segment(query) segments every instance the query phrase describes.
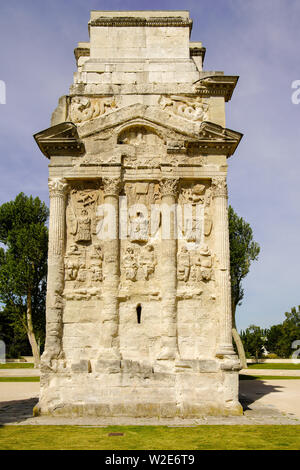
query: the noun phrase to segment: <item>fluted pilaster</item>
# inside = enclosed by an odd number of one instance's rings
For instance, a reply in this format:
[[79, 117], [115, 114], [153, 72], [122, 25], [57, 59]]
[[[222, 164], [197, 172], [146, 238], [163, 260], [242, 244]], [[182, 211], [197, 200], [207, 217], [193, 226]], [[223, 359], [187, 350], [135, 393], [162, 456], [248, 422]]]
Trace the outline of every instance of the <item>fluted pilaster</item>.
[[217, 278], [219, 286], [221, 315], [220, 326], [220, 343], [217, 352], [218, 355], [234, 354], [232, 343], [232, 327], [231, 304], [230, 264], [229, 230], [228, 221], [228, 199], [226, 177], [220, 176], [212, 179], [212, 187], [215, 211], [215, 227], [216, 253], [219, 264], [217, 271]]
[[44, 363], [62, 357], [62, 294], [64, 287], [64, 262], [65, 240], [65, 212], [66, 196], [68, 188], [66, 180], [62, 178], [54, 178], [49, 180], [50, 213], [49, 228], [48, 259], [47, 295], [46, 304], [46, 339], [45, 352], [43, 356]]
[[177, 253], [177, 232], [176, 209], [176, 205], [178, 193], [178, 179], [174, 178], [165, 178], [160, 182], [161, 200], [162, 219], [161, 236], [161, 264], [162, 282], [161, 286], [162, 292], [162, 310], [161, 333], [161, 349], [158, 360], [173, 360], [178, 353], [177, 334], [177, 307], [176, 300], [177, 278], [177, 269], [176, 265]]

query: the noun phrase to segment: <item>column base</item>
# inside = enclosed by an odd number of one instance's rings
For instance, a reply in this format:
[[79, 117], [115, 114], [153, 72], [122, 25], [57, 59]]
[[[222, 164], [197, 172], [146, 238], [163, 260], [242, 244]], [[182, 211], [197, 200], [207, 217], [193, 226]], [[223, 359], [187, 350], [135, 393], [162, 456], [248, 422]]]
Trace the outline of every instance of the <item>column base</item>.
[[225, 356], [232, 355], [236, 355], [236, 353], [234, 350], [232, 345], [228, 344], [222, 344], [224, 345], [219, 345], [219, 346], [216, 353], [216, 357], [221, 358], [222, 358]]

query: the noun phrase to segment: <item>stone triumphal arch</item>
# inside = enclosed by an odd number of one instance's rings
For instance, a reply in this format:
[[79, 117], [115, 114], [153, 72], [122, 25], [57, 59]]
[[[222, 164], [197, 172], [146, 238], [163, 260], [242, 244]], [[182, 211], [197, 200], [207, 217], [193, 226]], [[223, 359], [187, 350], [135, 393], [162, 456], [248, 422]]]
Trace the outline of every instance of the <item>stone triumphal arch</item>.
[[168, 11], [116, 12], [92, 11], [89, 26], [90, 42], [79, 43], [75, 51], [77, 70], [68, 95], [61, 98], [52, 118], [51, 127], [34, 136], [41, 151], [49, 160], [49, 181], [50, 209], [46, 344], [41, 366], [41, 391], [36, 413], [71, 416], [91, 415], [113, 417], [197, 417], [207, 414], [241, 414], [241, 407], [238, 401], [238, 377], [239, 363], [232, 347], [228, 224], [227, 207], [227, 158], [234, 153], [242, 135], [225, 127], [225, 103], [230, 100], [238, 78], [218, 72], [205, 72], [202, 68], [205, 50], [200, 42], [190, 42], [192, 22], [187, 11]]

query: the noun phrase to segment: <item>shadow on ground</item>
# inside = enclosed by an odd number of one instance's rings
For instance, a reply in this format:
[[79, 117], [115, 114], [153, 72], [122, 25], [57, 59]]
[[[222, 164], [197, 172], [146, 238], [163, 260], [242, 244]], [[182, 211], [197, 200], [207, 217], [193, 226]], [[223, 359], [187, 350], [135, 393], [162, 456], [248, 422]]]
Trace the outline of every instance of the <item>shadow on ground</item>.
[[268, 394], [273, 393], [280, 393], [283, 387], [276, 385], [271, 385], [268, 381], [260, 380], [254, 380], [250, 377], [249, 380], [243, 380], [239, 382], [239, 400], [242, 406], [244, 411], [253, 409], [253, 406], [250, 407], [250, 405], [256, 405], [256, 402], [262, 397]]
[[29, 418], [32, 418], [33, 414], [33, 407], [38, 403], [38, 398], [32, 398], [28, 399], [8, 401], [0, 403], [0, 425], [16, 423], [23, 421]]

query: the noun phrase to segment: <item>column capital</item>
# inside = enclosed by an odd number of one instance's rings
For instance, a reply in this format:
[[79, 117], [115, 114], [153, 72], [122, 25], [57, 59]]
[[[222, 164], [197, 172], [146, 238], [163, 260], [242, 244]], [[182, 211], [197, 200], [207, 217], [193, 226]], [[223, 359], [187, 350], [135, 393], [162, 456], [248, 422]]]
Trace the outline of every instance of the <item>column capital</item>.
[[48, 184], [49, 190], [49, 194], [50, 198], [55, 197], [65, 197], [66, 193], [67, 193], [68, 187], [67, 181], [63, 178], [50, 178]]
[[120, 192], [121, 188], [121, 178], [119, 177], [106, 177], [102, 179], [103, 184], [104, 196], [118, 196]]
[[171, 196], [176, 197], [178, 193], [179, 187], [179, 178], [173, 178], [169, 177], [171, 178], [164, 178], [159, 182], [160, 186], [161, 196]]
[[223, 176], [212, 177], [212, 193], [213, 197], [221, 197], [226, 198], [228, 197], [227, 184], [226, 178], [227, 177]]

